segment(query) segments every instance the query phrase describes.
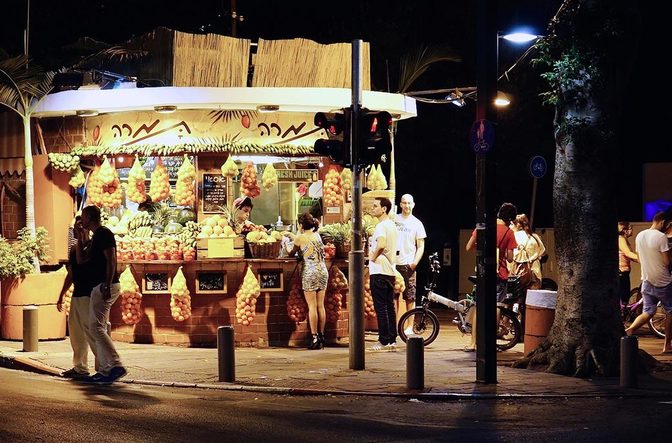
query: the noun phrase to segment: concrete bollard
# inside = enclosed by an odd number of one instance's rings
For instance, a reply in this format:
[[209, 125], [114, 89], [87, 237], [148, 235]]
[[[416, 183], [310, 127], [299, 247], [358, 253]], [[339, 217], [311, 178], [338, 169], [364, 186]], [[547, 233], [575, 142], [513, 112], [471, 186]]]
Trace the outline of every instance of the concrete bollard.
[[406, 355], [407, 371], [407, 389], [412, 390], [417, 390], [424, 389], [424, 342], [422, 337], [418, 336], [409, 336], [407, 343]]
[[621, 338], [620, 349], [620, 387], [628, 388], [637, 387], [638, 350], [638, 340], [636, 336], [624, 336]]
[[235, 382], [235, 349], [234, 330], [233, 326], [219, 326], [217, 332], [218, 369], [219, 381], [222, 382]]
[[39, 339], [38, 328], [38, 307], [34, 305], [23, 306], [23, 352], [37, 352]]

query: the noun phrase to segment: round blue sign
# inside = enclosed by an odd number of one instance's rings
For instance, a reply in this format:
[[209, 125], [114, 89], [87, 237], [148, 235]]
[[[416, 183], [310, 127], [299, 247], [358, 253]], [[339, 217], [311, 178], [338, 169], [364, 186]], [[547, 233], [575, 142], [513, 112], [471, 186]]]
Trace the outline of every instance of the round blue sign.
[[547, 170], [547, 164], [545, 159], [541, 156], [534, 156], [530, 161], [530, 173], [533, 178], [542, 178], [546, 174]]
[[484, 119], [476, 120], [472, 125], [469, 136], [470, 145], [476, 154], [484, 154], [490, 151], [494, 145], [495, 137], [493, 124], [489, 121]]

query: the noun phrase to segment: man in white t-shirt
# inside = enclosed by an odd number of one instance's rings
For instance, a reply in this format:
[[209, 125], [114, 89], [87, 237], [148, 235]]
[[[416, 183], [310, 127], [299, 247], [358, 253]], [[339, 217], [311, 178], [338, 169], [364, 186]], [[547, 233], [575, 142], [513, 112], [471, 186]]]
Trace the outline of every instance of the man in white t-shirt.
[[[403, 298], [406, 302], [406, 309], [409, 310], [414, 307], [415, 303], [416, 289], [416, 269], [421, 260], [424, 253], [426, 233], [423, 223], [411, 213], [415, 205], [413, 196], [409, 194], [404, 194], [400, 199], [401, 214], [398, 214], [395, 221], [398, 229], [398, 252], [396, 268], [404, 279], [405, 287]], [[395, 305], [398, 310], [398, 300], [395, 300]]]
[[672, 353], [672, 276], [669, 269], [670, 262], [668, 240], [664, 233], [665, 213], [660, 211], [654, 217], [651, 227], [641, 232], [637, 235], [635, 243], [640, 262], [642, 283], [641, 290], [643, 301], [643, 311], [625, 331], [627, 335], [631, 335], [638, 328], [648, 321], [656, 311], [658, 302], [661, 301], [667, 314], [665, 322], [665, 339], [662, 353]]
[[369, 260], [370, 288], [378, 323], [379, 341], [369, 349], [376, 351], [386, 349], [392, 351], [396, 350], [396, 337], [397, 337], [395, 308], [394, 303], [394, 292], [395, 266], [397, 255], [397, 229], [395, 223], [388, 217], [393, 203], [388, 199], [383, 197], [377, 197], [372, 204], [371, 214], [379, 220], [370, 239], [369, 248]]

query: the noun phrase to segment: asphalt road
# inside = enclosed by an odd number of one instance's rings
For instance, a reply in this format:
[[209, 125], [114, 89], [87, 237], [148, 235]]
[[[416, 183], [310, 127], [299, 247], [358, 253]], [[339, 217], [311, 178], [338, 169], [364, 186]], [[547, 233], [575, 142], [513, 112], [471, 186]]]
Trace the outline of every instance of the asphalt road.
[[267, 441], [325, 442], [334, 441], [513, 441], [517, 442], [558, 441], [642, 441], [648, 438], [658, 440], [669, 432], [668, 424], [672, 418], [672, 397], [668, 402], [649, 399], [596, 398], [566, 399], [483, 400], [424, 402], [386, 397], [325, 396], [295, 397], [238, 392], [125, 385], [102, 387], [82, 385], [53, 377], [0, 368], [0, 442], [42, 441], [53, 442], [95, 441], [100, 442], [154, 442]]

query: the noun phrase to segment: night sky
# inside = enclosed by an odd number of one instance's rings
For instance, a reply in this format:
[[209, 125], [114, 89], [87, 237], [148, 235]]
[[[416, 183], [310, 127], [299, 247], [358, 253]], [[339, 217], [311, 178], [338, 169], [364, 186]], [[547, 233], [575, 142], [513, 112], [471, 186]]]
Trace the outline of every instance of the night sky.
[[[398, 91], [399, 59], [405, 54], [426, 45], [445, 48], [462, 57], [462, 63], [444, 63], [433, 67], [410, 88], [418, 90], [475, 85], [475, 1], [345, 1], [331, 2], [239, 0], [237, 10], [245, 19], [238, 27], [237, 37], [273, 39], [303, 37], [323, 43], [347, 42], [360, 37], [372, 44], [372, 83], [375, 90]], [[469, 102], [468, 106], [418, 104], [418, 118], [399, 123], [396, 143], [397, 195], [409, 192], [416, 196], [416, 215], [427, 224], [429, 251], [440, 249], [445, 242], [456, 243], [458, 230], [474, 226], [474, 157], [468, 146], [468, 130], [475, 117], [475, 103]], [[169, 2], [77, 0], [63, 1], [35, 0], [31, 3], [30, 52], [36, 60], [50, 67], [66, 53], [61, 48], [84, 36], [111, 43], [121, 43], [161, 25], [186, 32], [213, 32], [230, 35], [229, 0], [193, 0], [175, 5]], [[642, 161], [672, 161], [667, 134], [661, 123], [669, 120], [670, 89], [664, 81], [670, 76], [660, 67], [667, 52], [664, 17], [647, 2], [639, 2], [642, 6], [642, 29], [636, 63], [631, 76], [630, 87], [622, 92], [627, 104], [620, 129], [619, 144], [612, 150], [616, 160], [613, 191], [619, 194], [619, 219], [642, 220]], [[513, 95], [514, 103], [498, 115], [497, 140], [497, 202], [511, 201], [523, 212], [530, 213], [532, 181], [528, 171], [528, 160], [535, 155], [543, 155], [549, 163], [549, 173], [539, 181], [535, 226], [552, 227], [551, 191], [554, 150], [552, 108], [542, 106], [538, 95], [545, 86], [528, 60], [522, 63], [507, 80], [500, 81], [499, 88]], [[501, 0], [498, 23], [501, 31], [523, 23], [534, 25], [542, 34], [561, 1]], [[25, 0], [6, 0], [2, 6], [5, 26], [0, 29], [0, 47], [13, 56], [22, 51], [22, 35], [26, 20]], [[509, 66], [525, 50], [500, 44], [500, 71]]]

